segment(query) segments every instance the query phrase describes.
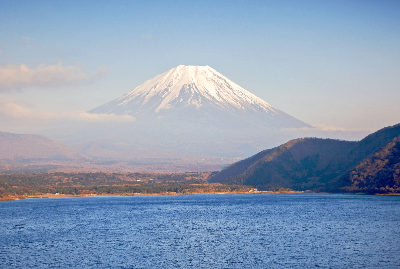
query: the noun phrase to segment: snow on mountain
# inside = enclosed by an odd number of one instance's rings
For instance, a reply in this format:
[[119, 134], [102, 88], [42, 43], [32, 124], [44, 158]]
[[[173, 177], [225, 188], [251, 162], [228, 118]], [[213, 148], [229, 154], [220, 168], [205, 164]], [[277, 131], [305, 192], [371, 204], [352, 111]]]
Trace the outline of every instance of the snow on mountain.
[[284, 132], [281, 128], [299, 128], [311, 126], [279, 110], [233, 82], [209, 66], [188, 66], [180, 65], [147, 81], [129, 92], [108, 103], [102, 105], [89, 111], [89, 113], [124, 115], [132, 115], [136, 120], [132, 123], [115, 126], [104, 125], [94, 131], [93, 127], [86, 133], [108, 139], [109, 141], [133, 145], [148, 152], [157, 152], [161, 151], [177, 153], [206, 154], [229, 157], [248, 156], [255, 153], [260, 149], [270, 147], [291, 138], [292, 133]]
[[[203, 113], [206, 117], [216, 119], [220, 118], [226, 121], [227, 117], [227, 113], [231, 116], [233, 120], [240, 118], [245, 121], [268, 126], [281, 127], [310, 127], [309, 125], [296, 119], [277, 109], [258, 97], [233, 82], [209, 66], [188, 66], [180, 65], [147, 81], [133, 90], [114, 100], [89, 111], [91, 113], [112, 113], [118, 115], [128, 114], [133, 116], [153, 114], [159, 118], [165, 115], [177, 114], [184, 115], [188, 118], [192, 118], [201, 119]], [[254, 120], [252, 118], [258, 118]]]

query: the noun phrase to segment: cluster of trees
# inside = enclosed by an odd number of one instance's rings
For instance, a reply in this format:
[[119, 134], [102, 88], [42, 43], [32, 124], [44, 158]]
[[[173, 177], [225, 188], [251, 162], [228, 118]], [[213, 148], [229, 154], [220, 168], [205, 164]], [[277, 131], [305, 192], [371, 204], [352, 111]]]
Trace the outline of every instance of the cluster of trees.
[[373, 154], [367, 157], [356, 166], [337, 179], [333, 185], [332, 183], [332, 188], [340, 189], [354, 193], [383, 194], [388, 193], [400, 193], [400, 136], [399, 136]]
[[251, 188], [245, 186], [213, 184], [208, 184], [206, 180], [210, 173], [176, 173], [172, 174], [146, 173], [42, 173], [40, 174], [18, 174], [0, 175], [0, 198], [5, 199], [12, 196], [22, 198], [29, 196], [48, 194], [85, 195], [85, 194], [106, 195], [114, 195], [153, 194], [163, 194], [172, 193], [181, 194], [223, 192], [245, 192]]

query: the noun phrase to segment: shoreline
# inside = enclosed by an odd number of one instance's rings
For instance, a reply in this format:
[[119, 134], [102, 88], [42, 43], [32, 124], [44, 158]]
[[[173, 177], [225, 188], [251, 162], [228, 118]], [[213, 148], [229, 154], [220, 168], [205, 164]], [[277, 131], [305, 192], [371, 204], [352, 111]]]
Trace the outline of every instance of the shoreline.
[[305, 192], [297, 191], [288, 191], [276, 192], [272, 191], [242, 192], [203, 192], [181, 193], [168, 192], [164, 193], [127, 193], [117, 194], [119, 193], [113, 194], [80, 194], [76, 195], [64, 194], [47, 194], [49, 193], [43, 194], [34, 195], [18, 196], [13, 195], [2, 197], [0, 197], [0, 201], [15, 201], [27, 199], [34, 199], [59, 198], [92, 197], [123, 196], [139, 196], [162, 195], [191, 195], [212, 194], [216, 194], [220, 195], [229, 194], [300, 194]]
[[[315, 192], [290, 191], [238, 191], [234, 192], [201, 192], [179, 193], [174, 192], [152, 193], [125, 193], [103, 194], [79, 194], [75, 195], [67, 194], [58, 194], [46, 193], [34, 195], [12, 195], [0, 197], [0, 202], [5, 201], [17, 201], [27, 199], [35, 199], [58, 198], [67, 198], [90, 197], [105, 197], [112, 196], [116, 197], [121, 196], [150, 196], [161, 195], [165, 196], [172, 195], [190, 195], [213, 194], [221, 195], [228, 194], [309, 194]], [[385, 194], [374, 194], [372, 195], [389, 196], [399, 196], [399, 193], [389, 193]], [[331, 194], [370, 195], [366, 193], [329, 193]]]

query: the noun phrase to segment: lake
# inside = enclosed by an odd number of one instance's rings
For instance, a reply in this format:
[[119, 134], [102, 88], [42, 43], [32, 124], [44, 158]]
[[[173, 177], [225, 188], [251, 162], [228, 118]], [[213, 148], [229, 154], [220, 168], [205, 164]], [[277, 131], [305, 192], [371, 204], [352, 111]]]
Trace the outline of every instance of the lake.
[[0, 202], [0, 268], [60, 267], [83, 268], [93, 267], [98, 268], [317, 268], [400, 268], [400, 196], [381, 196], [314, 194], [231, 194], [223, 195], [141, 196], [121, 197], [96, 197], [29, 199], [18, 201]]

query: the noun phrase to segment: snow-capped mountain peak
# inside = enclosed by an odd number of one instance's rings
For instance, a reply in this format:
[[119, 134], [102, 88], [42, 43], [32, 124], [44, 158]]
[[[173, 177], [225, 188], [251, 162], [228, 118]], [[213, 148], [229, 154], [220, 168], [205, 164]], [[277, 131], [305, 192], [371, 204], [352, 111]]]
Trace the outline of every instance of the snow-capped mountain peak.
[[[130, 108], [129, 104], [133, 102], [138, 105], [136, 101], [140, 100], [142, 106], [153, 102], [151, 108], [156, 112], [176, 107], [189, 106], [200, 107], [204, 105], [211, 105], [225, 109], [250, 110], [263, 110], [267, 112], [274, 109], [271, 105], [244, 89], [221, 74], [209, 66], [188, 66], [180, 65], [147, 81], [126, 94], [116, 99], [113, 103], [122, 108], [126, 107], [125, 113], [130, 114], [133, 112]], [[157, 102], [154, 102], [153, 98], [157, 98]]]
[[[92, 113], [113, 113], [117, 115], [129, 114], [135, 116], [141, 114], [155, 113], [159, 115], [173, 111], [182, 111], [183, 108], [190, 112], [185, 114], [192, 115], [201, 111], [209, 114], [228, 113], [240, 114], [242, 118], [246, 118], [249, 113], [255, 115], [259, 120], [264, 117], [270, 118], [265, 122], [268, 126], [268, 121], [274, 121], [274, 126], [280, 125], [279, 121], [285, 122], [284, 126], [288, 127], [301, 126], [303, 127], [308, 125], [294, 118], [275, 108], [266, 102], [238, 85], [209, 66], [190, 66], [180, 65], [147, 81], [129, 92], [110, 102], [96, 108], [90, 111]], [[202, 116], [196, 115], [196, 119]], [[251, 122], [251, 119], [245, 120]]]

